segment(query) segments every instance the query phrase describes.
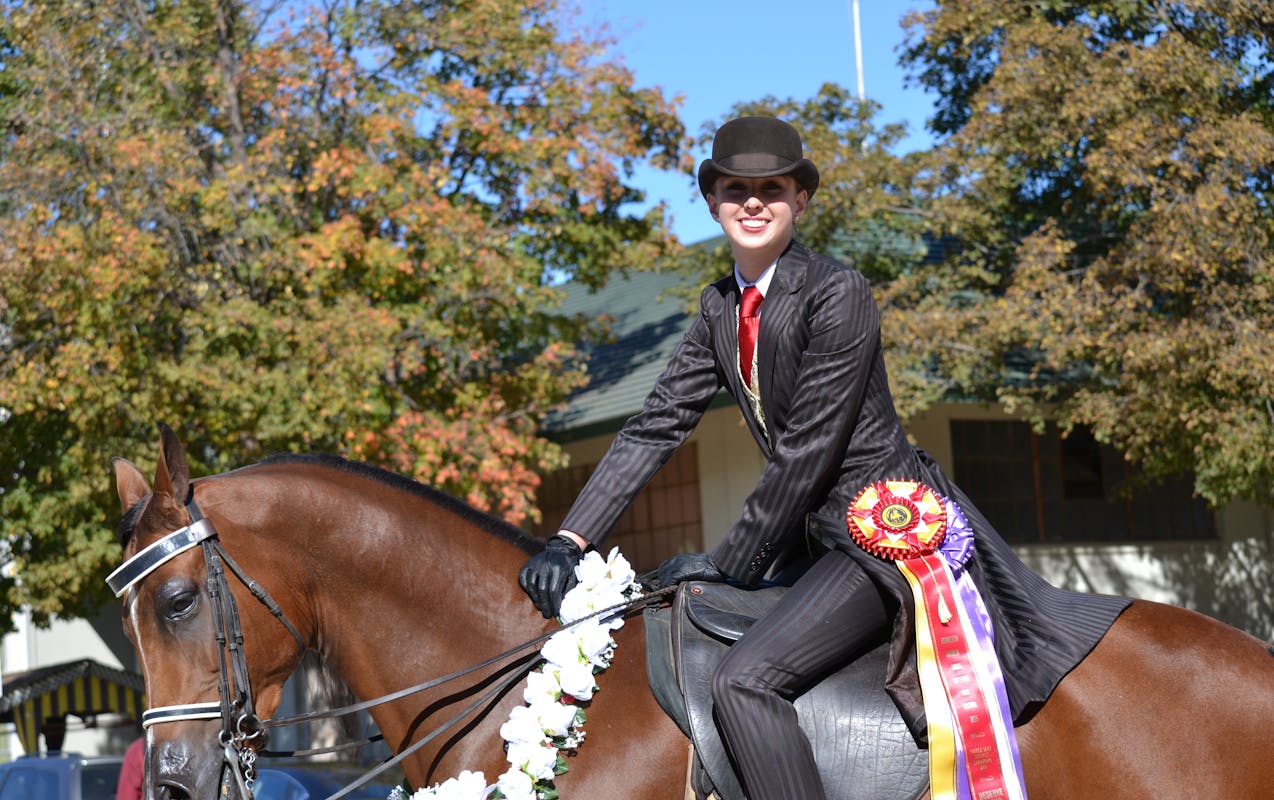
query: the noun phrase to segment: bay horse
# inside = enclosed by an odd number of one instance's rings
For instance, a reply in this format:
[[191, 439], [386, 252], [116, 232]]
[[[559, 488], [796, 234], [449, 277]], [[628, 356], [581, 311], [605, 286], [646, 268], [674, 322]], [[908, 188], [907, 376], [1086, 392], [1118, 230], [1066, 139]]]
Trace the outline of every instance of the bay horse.
[[[323, 456], [276, 457], [231, 472], [190, 480], [184, 448], [171, 429], [161, 425], [161, 445], [153, 483], [125, 458], [113, 459], [126, 559], [181, 529], [212, 531], [229, 564], [249, 575], [257, 596], [237, 580], [229, 582], [242, 635], [242, 663], [231, 681], [251, 691], [251, 711], [265, 719], [277, 711], [285, 682], [307, 648], [316, 651], [359, 699], [375, 698], [482, 661], [556, 627], [538, 614], [517, 585], [516, 574], [538, 540], [435, 490], [374, 467]], [[1274, 793], [1274, 745], [1264, 733], [1274, 719], [1274, 657], [1264, 642], [1202, 615], [1167, 605], [1135, 600], [1089, 656], [1064, 679], [1045, 706], [1017, 731], [1028, 795], [1033, 800], [1135, 800], [1210, 797], [1259, 798]], [[147, 797], [165, 800], [212, 800], [218, 796], [227, 744], [216, 712], [182, 714], [181, 710], [215, 708], [225, 688], [225, 652], [216, 637], [219, 604], [204, 552], [192, 546], [156, 562], [122, 591], [125, 631], [139, 654], [151, 708], [179, 710], [148, 729]], [[626, 797], [638, 800], [683, 800], [691, 756], [688, 742], [646, 688], [644, 630], [637, 614], [616, 634], [617, 652], [587, 710], [586, 740], [568, 760], [569, 771], [555, 779], [562, 800]], [[405, 750], [491, 685], [499, 690], [456, 730], [427, 742], [401, 764], [412, 787], [427, 787], [467, 769], [484, 771], [490, 783], [507, 768], [498, 728], [521, 699], [520, 682], [498, 689], [513, 668], [496, 663], [458, 687], [447, 684], [371, 708], [371, 715], [393, 751]]]

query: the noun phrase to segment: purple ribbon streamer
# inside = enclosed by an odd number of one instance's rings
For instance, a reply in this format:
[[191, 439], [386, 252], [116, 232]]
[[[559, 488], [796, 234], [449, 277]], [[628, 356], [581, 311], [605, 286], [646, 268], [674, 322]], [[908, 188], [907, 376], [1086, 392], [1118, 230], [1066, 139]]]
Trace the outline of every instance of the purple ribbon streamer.
[[[943, 497], [947, 518], [947, 527], [945, 537], [938, 551], [952, 570], [960, 596], [959, 604], [969, 622], [975, 641], [971, 654], [975, 659], [978, 669], [988, 676], [994, 688], [1000, 712], [1000, 723], [1006, 733], [1012, 756], [1012, 765], [1005, 765], [1005, 780], [1015, 780], [1021, 788], [1021, 796], [1026, 797], [1021, 761], [1002, 671], [994, 647], [994, 634], [990, 618], [979, 592], [965, 568], [974, 551], [974, 533], [964, 514], [954, 501]], [[958, 795], [961, 799], [971, 797], [963, 751], [957, 736]]]

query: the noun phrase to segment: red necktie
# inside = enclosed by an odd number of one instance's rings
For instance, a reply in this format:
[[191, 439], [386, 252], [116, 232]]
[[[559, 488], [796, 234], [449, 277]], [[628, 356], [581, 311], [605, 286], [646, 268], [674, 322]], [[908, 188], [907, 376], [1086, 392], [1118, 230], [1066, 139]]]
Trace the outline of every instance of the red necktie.
[[759, 325], [759, 308], [764, 298], [756, 286], [746, 286], [743, 292], [740, 308], [738, 337], [739, 341], [739, 365], [745, 385], [751, 385], [752, 377], [752, 361], [755, 350]]

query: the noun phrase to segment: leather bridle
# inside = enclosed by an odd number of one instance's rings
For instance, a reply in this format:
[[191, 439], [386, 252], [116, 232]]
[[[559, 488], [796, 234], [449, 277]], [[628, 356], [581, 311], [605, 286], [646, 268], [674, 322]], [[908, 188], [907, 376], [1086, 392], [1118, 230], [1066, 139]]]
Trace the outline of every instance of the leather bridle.
[[148, 709], [142, 715], [143, 730], [160, 723], [221, 718], [219, 741], [224, 750], [225, 759], [242, 790], [249, 791], [255, 778], [255, 763], [258, 750], [264, 747], [266, 730], [254, 707], [238, 607], [226, 578], [227, 566], [245, 586], [288, 630], [303, 650], [307, 646], [300, 634], [268, 592], [249, 577], [225, 551], [210, 520], [204, 518], [194, 500], [193, 491], [186, 507], [191, 519], [190, 525], [172, 532], [138, 552], [108, 576], [107, 583], [117, 597], [121, 597], [161, 565], [196, 546], [202, 549], [206, 567], [206, 586], [211, 605], [219, 659], [219, 701], [169, 705]]

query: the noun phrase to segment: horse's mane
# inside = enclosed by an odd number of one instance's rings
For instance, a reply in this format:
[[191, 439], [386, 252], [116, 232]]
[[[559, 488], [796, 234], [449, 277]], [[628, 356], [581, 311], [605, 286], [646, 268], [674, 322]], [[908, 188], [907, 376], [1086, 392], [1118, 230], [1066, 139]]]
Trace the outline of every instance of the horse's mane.
[[445, 492], [384, 468], [369, 463], [353, 461], [332, 454], [322, 453], [279, 453], [267, 457], [257, 462], [257, 466], [295, 464], [316, 465], [346, 472], [383, 483], [391, 487], [417, 496], [441, 506], [487, 531], [515, 544], [529, 553], [542, 548], [543, 542], [522, 529], [495, 516], [481, 511]]

